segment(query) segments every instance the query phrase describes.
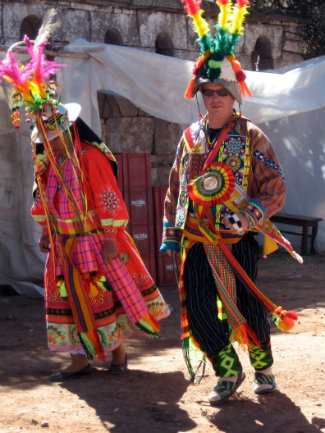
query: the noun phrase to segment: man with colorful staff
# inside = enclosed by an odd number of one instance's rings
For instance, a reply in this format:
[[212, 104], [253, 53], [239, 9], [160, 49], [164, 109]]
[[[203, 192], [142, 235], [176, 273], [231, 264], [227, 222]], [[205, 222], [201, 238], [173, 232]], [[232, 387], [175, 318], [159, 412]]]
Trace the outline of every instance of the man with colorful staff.
[[[35, 166], [36, 185], [32, 210], [33, 217], [42, 227], [40, 250], [48, 254], [45, 273], [45, 292], [48, 345], [51, 350], [70, 352], [71, 363], [64, 369], [50, 376], [51, 381], [57, 381], [86, 376], [92, 372], [88, 359], [106, 360], [107, 354], [112, 353], [111, 374], [121, 374], [127, 369], [127, 357], [124, 339], [134, 335], [158, 336], [160, 329], [159, 320], [169, 315], [169, 309], [141, 259], [133, 241], [126, 231], [128, 213], [116, 180], [117, 166], [115, 159], [107, 147], [79, 116], [82, 107], [77, 104], [62, 104], [57, 93], [57, 86], [50, 78], [62, 65], [46, 60], [43, 50], [47, 28], [51, 23], [50, 17], [43, 25], [34, 44], [27, 38], [9, 49], [6, 59], [0, 63], [0, 76], [12, 85], [12, 116], [14, 126], [18, 129], [20, 108], [25, 107], [25, 116], [35, 124], [31, 137]], [[31, 61], [21, 66], [16, 59], [16, 53], [27, 53]]]
[[303, 261], [268, 219], [284, 205], [286, 189], [283, 171], [269, 140], [262, 131], [249, 120], [233, 109], [234, 102], [242, 103], [242, 96], [250, 95], [240, 63], [235, 58], [234, 49], [243, 30], [242, 23], [247, 12], [248, 0], [237, 0], [234, 5], [227, 0], [216, 0], [220, 9], [215, 35], [212, 35], [208, 24], [202, 17], [201, 0], [182, 0], [188, 13], [192, 18], [201, 48], [201, 54], [194, 67], [192, 78], [185, 93], [185, 97], [192, 98], [200, 91], [208, 113], [185, 130], [177, 148], [175, 160], [170, 173], [169, 187], [166, 195], [161, 252], [171, 255], [179, 254], [180, 270], [179, 286], [181, 299], [183, 352], [192, 380], [197, 372], [194, 363], [194, 355], [199, 349], [210, 360], [218, 380], [216, 385], [208, 397], [210, 404], [216, 406], [226, 401], [233, 395], [245, 378], [241, 363], [233, 345], [236, 340], [243, 347], [248, 348], [250, 362], [255, 372], [253, 387], [255, 394], [262, 394], [275, 390], [276, 384], [272, 368], [273, 361], [270, 337], [269, 310], [280, 329], [286, 330], [292, 327], [297, 317], [296, 313], [286, 311], [272, 303], [255, 285], [259, 248], [253, 233], [263, 232], [274, 250], [274, 244], [278, 243], [285, 247], [296, 259]]

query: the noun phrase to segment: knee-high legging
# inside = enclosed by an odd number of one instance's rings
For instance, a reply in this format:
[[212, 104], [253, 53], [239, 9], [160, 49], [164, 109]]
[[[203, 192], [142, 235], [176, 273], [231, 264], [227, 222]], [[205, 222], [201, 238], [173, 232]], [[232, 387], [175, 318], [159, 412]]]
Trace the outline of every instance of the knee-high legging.
[[[230, 329], [227, 323], [218, 318], [217, 309], [217, 289], [202, 243], [197, 243], [190, 250], [186, 259], [184, 273], [185, 303], [187, 311], [189, 327], [194, 337], [199, 343], [202, 350], [210, 357], [218, 353], [229, 344]], [[268, 344], [270, 340], [270, 325], [267, 316], [267, 311], [260, 301], [250, 294], [238, 279], [236, 279], [237, 299], [237, 305], [240, 312], [246, 319], [249, 325], [256, 334], [259, 341]], [[258, 245], [253, 235], [249, 233], [239, 242], [233, 246], [232, 252], [241, 265], [252, 280], [256, 280], [258, 253]]]

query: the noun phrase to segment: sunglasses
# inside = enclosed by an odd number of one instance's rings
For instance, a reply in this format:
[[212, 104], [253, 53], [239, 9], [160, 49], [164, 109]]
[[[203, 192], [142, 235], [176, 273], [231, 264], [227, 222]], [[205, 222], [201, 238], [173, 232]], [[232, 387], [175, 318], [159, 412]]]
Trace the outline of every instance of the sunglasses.
[[214, 89], [204, 88], [200, 90], [203, 96], [211, 97], [212, 96], [216, 93], [218, 96], [225, 97], [229, 95], [230, 95], [230, 93], [227, 89], [223, 88], [219, 89]]

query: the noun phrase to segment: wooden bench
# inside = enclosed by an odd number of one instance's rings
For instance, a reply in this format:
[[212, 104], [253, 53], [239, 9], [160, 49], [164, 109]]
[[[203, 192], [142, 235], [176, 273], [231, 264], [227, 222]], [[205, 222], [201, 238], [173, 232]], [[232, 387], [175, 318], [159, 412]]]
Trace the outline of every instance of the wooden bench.
[[[317, 234], [318, 228], [318, 222], [323, 220], [320, 218], [312, 217], [293, 215], [295, 214], [277, 213], [269, 219], [274, 223], [282, 223], [282, 224], [298, 226], [302, 227], [302, 232], [296, 232], [285, 230], [280, 231], [284, 233], [297, 235], [302, 237], [301, 246], [301, 255], [307, 255], [308, 237], [312, 238], [311, 239], [311, 246], [310, 253], [312, 254], [315, 252], [314, 247], [314, 242]], [[311, 233], [309, 232], [309, 228], [311, 228]]]

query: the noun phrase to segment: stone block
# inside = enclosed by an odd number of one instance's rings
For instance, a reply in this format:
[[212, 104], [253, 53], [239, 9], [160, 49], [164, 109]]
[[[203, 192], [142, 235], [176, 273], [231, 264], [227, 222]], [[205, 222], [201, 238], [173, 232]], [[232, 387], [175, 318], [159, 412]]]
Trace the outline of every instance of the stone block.
[[141, 47], [150, 47], [155, 48], [155, 43], [157, 36], [161, 33], [167, 33], [172, 40], [175, 49], [187, 47], [187, 37], [185, 21], [185, 15], [171, 14], [162, 12], [150, 11], [145, 11], [138, 11], [139, 34]]
[[267, 38], [270, 42], [272, 47], [272, 57], [275, 58], [280, 57], [282, 52], [283, 38], [283, 27], [279, 26], [273, 26], [264, 24], [262, 25], [248, 23], [246, 26], [246, 34], [245, 32], [243, 51], [247, 55], [252, 53], [254, 51], [256, 43], [259, 37], [263, 37]]
[[293, 64], [301, 62], [304, 60], [302, 54], [290, 52], [285, 52], [281, 58], [277, 59], [275, 66], [275, 68], [278, 68]]
[[85, 39], [89, 41], [91, 40], [91, 29], [90, 12], [88, 11], [72, 9], [64, 9], [63, 7], [61, 13], [62, 29], [64, 32], [64, 39], [68, 41], [73, 41], [79, 38]]
[[46, 13], [47, 9], [49, 9], [49, 5], [33, 3], [22, 4], [22, 2], [3, 2], [2, 9], [2, 14], [1, 21], [3, 26], [3, 30], [2, 30], [4, 42], [10, 44], [19, 41], [20, 37], [20, 26], [24, 18], [30, 15], [34, 15], [41, 19], [43, 19]]
[[135, 14], [123, 13], [116, 13], [116, 9], [111, 12], [101, 11], [94, 11], [91, 13], [92, 33], [92, 41], [102, 43], [105, 39], [105, 35], [107, 30], [117, 30], [121, 36], [123, 43], [123, 45], [128, 46], [139, 47], [139, 37], [137, 25], [137, 18]]
[[154, 125], [154, 118], [141, 118], [137, 117], [129, 118], [123, 117], [125, 118], [110, 118], [105, 122], [104, 133], [104, 139], [107, 144], [114, 153], [152, 153], [153, 147]]
[[303, 51], [303, 47], [301, 42], [296, 40], [291, 40], [287, 39], [285, 42], [283, 49], [283, 51], [296, 53], [301, 54]]
[[166, 156], [171, 155], [171, 159], [173, 160], [178, 142], [179, 142], [182, 132], [181, 128], [178, 124], [165, 121], [161, 119], [155, 118], [154, 121], [154, 148], [153, 153], [156, 155], [164, 155]]
[[[99, 92], [98, 95], [98, 103], [99, 107], [100, 117], [105, 119], [110, 118], [133, 117], [141, 116], [139, 112], [139, 108], [132, 103], [127, 99], [123, 97], [116, 95], [112, 95]], [[148, 116], [142, 116], [146, 118]]]
[[163, 166], [152, 167], [151, 171], [152, 177], [152, 185], [155, 186], [159, 186], [168, 184], [169, 179], [169, 175], [171, 166], [161, 165]]

